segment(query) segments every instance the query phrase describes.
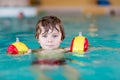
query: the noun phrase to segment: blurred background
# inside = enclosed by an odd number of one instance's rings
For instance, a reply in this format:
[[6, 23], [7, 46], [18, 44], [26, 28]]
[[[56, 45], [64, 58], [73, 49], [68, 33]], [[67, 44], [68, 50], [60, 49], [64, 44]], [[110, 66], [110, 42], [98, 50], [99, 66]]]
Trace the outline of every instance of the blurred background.
[[81, 14], [86, 14], [105, 15], [114, 14], [119, 15], [120, 13], [120, 0], [0, 0], [0, 17], [16, 17], [20, 16], [18, 17], [25, 15], [23, 16], [30, 17], [35, 16], [41, 14], [45, 12], [48, 13], [52, 14], [55, 13], [55, 14], [58, 13], [67, 13], [72, 14], [72, 13], [76, 14], [74, 13]]

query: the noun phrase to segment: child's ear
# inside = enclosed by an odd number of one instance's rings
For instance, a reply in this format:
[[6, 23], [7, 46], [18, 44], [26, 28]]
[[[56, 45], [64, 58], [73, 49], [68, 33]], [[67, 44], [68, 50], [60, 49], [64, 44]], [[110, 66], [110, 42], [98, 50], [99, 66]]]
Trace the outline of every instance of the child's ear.
[[59, 41], [62, 42], [62, 41], [63, 40]]
[[37, 38], [36, 39], [39, 43], [39, 38]]
[[36, 40], [39, 41], [39, 39]]
[[61, 39], [61, 43], [63, 41], [62, 37]]
[[63, 40], [64, 39], [61, 39], [61, 43]]
[[39, 40], [39, 38], [35, 37], [38, 42]]

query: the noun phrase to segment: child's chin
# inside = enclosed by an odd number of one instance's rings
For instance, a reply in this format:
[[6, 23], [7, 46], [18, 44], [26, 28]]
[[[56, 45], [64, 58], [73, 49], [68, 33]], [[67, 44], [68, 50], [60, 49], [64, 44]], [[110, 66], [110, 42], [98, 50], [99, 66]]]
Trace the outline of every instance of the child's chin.
[[56, 48], [48, 47], [43, 49], [49, 50], [52, 50]]

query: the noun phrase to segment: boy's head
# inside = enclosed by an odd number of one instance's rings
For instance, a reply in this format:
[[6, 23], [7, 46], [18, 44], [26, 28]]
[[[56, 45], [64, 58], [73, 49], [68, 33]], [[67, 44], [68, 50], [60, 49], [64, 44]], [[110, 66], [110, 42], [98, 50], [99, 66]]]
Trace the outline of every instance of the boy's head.
[[51, 49], [58, 48], [60, 44], [61, 41], [64, 40], [65, 36], [64, 29], [62, 23], [60, 19], [54, 16], [47, 16], [43, 17], [38, 21], [36, 29], [36, 32], [35, 36], [38, 41], [43, 49]]

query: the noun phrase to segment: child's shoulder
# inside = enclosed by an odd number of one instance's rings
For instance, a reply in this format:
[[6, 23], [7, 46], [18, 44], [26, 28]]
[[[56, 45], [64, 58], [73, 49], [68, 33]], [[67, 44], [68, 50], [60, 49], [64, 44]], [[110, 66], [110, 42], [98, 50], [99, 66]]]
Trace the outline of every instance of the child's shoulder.
[[32, 53], [52, 53], [50, 52], [55, 53], [65, 53], [69, 52], [69, 47], [64, 47], [66, 48], [59, 48], [50, 50], [40, 49], [42, 48], [31, 50]]
[[31, 52], [36, 53], [37, 52], [41, 52], [42, 50], [40, 47], [39, 49], [35, 49], [31, 50]]

